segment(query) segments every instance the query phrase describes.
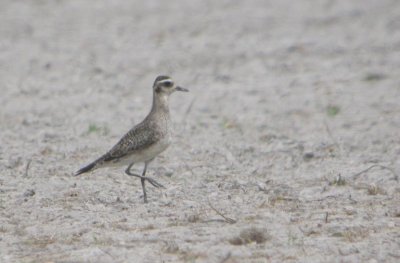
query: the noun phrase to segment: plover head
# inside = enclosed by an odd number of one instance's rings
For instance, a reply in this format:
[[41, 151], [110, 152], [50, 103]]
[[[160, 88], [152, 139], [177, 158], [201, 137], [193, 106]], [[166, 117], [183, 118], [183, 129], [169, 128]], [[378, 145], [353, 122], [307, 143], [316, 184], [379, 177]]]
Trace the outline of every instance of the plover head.
[[160, 94], [164, 94], [169, 95], [176, 91], [179, 91], [188, 92], [188, 89], [186, 89], [176, 85], [174, 81], [168, 76], [158, 76], [155, 80], [153, 87], [155, 93]]

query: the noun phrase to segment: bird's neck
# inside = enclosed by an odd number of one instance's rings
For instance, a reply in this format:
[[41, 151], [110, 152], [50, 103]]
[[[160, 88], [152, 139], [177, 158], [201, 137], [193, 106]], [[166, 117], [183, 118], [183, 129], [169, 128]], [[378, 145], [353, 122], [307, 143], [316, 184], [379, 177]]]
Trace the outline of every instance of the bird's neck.
[[159, 94], [155, 93], [153, 96], [153, 103], [151, 111], [152, 114], [169, 114], [169, 96], [166, 94]]

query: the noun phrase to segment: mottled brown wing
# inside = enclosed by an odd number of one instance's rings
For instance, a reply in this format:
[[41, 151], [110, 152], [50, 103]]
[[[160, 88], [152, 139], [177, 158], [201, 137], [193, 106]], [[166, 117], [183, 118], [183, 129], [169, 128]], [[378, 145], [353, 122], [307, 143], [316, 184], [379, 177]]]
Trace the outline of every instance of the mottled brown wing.
[[135, 127], [122, 137], [120, 141], [108, 152], [103, 156], [103, 161], [106, 162], [112, 161], [123, 157], [132, 154], [133, 152], [142, 150], [157, 142], [158, 137], [154, 130], [147, 127], [141, 123]]

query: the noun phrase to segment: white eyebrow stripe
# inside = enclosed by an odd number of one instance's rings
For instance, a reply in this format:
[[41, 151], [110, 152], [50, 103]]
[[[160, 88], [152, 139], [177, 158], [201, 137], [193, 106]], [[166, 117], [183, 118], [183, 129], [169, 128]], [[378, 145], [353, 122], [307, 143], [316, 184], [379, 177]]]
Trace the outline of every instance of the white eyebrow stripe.
[[157, 82], [159, 83], [172, 82], [174, 82], [170, 79], [165, 79], [163, 80]]

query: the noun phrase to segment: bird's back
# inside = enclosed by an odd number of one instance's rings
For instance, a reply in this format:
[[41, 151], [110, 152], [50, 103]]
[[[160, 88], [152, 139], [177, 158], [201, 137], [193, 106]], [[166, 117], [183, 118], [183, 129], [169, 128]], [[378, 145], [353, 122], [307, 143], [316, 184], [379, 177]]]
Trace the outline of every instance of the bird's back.
[[135, 126], [120, 139], [118, 143], [111, 148], [108, 152], [95, 161], [96, 164], [90, 169], [104, 167], [128, 165], [132, 163], [136, 163], [149, 161], [155, 157], [169, 146], [171, 137], [170, 132], [170, 123], [169, 116], [164, 114], [159, 114], [151, 112], [142, 122]]

